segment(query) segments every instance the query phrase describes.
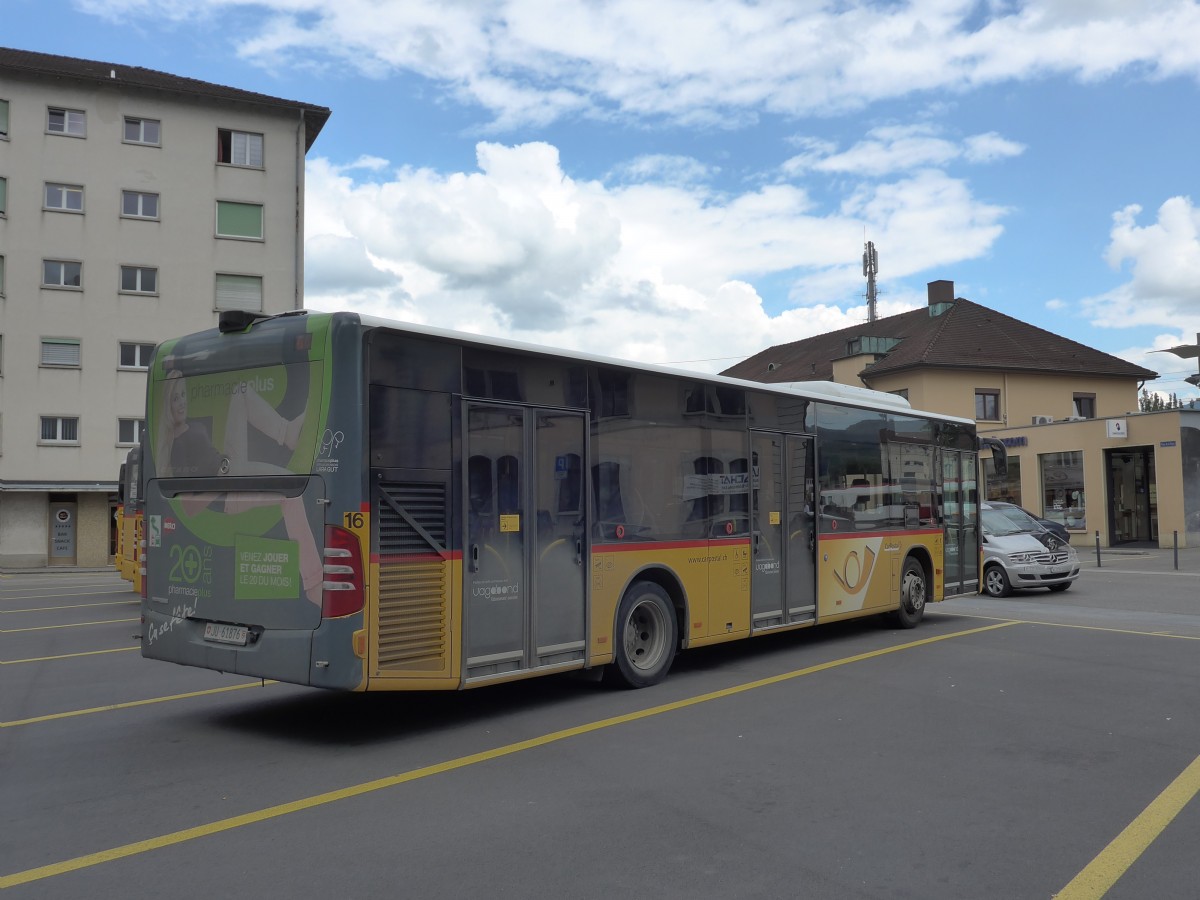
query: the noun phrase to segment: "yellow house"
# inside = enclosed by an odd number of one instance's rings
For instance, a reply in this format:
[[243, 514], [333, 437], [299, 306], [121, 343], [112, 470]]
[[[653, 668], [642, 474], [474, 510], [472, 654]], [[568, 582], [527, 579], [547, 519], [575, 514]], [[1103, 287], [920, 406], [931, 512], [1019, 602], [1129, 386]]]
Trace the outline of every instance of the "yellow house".
[[729, 376], [774, 383], [825, 380], [899, 394], [917, 408], [977, 419], [979, 432], [1002, 440], [1010, 453], [1007, 479], [996, 479], [990, 460], [985, 461], [986, 499], [1014, 501], [1039, 516], [1064, 523], [1079, 545], [1143, 542], [1163, 546], [1200, 546], [1200, 409], [1139, 413], [1139, 389], [1157, 373], [954, 295], [953, 281], [930, 282], [927, 308], [769, 348], [722, 372]]

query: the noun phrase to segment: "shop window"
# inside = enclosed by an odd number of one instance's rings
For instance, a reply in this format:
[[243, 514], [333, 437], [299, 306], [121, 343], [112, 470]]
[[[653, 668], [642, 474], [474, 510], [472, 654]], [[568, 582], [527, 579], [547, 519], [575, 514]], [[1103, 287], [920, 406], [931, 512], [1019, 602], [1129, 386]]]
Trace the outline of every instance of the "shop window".
[[1083, 453], [1078, 450], [1039, 455], [1041, 481], [1043, 488], [1043, 500], [1042, 517], [1060, 523], [1071, 529], [1086, 529], [1086, 510], [1083, 468]]

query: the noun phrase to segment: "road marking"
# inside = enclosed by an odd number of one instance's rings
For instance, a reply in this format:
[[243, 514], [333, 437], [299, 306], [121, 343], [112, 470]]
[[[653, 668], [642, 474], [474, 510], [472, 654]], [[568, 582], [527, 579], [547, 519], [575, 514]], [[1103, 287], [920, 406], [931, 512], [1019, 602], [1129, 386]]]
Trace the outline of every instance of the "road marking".
[[0, 634], [11, 634], [77, 627], [122, 623], [137, 622], [141, 620], [138, 618], [127, 618], [129, 619], [108, 620], [89, 622], [73, 623], [57, 625], [32, 627], [13, 629], [0, 629]]
[[425, 767], [278, 805], [52, 864], [0, 877], [0, 889], [20, 885], [174, 845], [370, 793], [558, 742], [563, 740], [739, 694], [854, 663], [877, 658], [896, 652], [1007, 627], [1019, 623], [1003, 622], [996, 624], [923, 639], [835, 660], [696, 696], [558, 731]]
[[9, 665], [25, 663], [40, 662], [74, 658], [79, 657], [119, 652], [123, 652], [140, 649], [140, 646], [132, 646], [117, 648], [100, 650], [88, 651], [50, 656], [9, 660], [0, 660], [0, 665]]
[[1093, 567], [1085, 569], [1085, 571], [1091, 571], [1103, 574], [1125, 574], [1143, 576], [1149, 575], [1172, 576], [1200, 577], [1200, 573], [1174, 570], [1168, 572], [1158, 571], [1128, 570], [1114, 569], [1104, 566], [1102, 567]]
[[[57, 720], [92, 714], [126, 709], [172, 701], [192, 698], [275, 684], [279, 682], [269, 680], [242, 684], [134, 701], [130, 701], [98, 707], [52, 714], [0, 723], [0, 728], [8, 728]], [[5, 887], [4, 883], [0, 879], [0, 887]]]
[[1014, 624], [1036, 625], [1132, 635], [1143, 636], [1166, 637], [1187, 640], [1200, 640], [1200, 635], [1188, 635], [1159, 631], [1146, 631], [1074, 624], [1022, 619], [1013, 619], [1006, 617], [966, 613], [950, 613], [958, 617], [1010, 622]]
[[1105, 895], [1181, 811], [1200, 791], [1200, 757], [1197, 757], [1178, 777], [1151, 802], [1149, 806], [1114, 839], [1069, 883], [1055, 897], [1059, 900], [1097, 900]]
[[[0, 615], [5, 614], [46, 612], [70, 609], [85, 608], [93, 608], [102, 606], [123, 605], [137, 601], [137, 597], [132, 600], [120, 601], [108, 601], [92, 604], [78, 604], [33, 608], [6, 610], [0, 610]], [[43, 599], [41, 598], [29, 598], [32, 599]]]
[[43, 594], [31, 594], [24, 596], [12, 594], [4, 597], [5, 600], [14, 600], [21, 599], [38, 600], [56, 597], [70, 597], [89, 596], [103, 594], [124, 593], [133, 595], [131, 600], [140, 600], [140, 596], [128, 587], [121, 587], [109, 590], [105, 589], [95, 589], [83, 591], [79, 590], [61, 593]]

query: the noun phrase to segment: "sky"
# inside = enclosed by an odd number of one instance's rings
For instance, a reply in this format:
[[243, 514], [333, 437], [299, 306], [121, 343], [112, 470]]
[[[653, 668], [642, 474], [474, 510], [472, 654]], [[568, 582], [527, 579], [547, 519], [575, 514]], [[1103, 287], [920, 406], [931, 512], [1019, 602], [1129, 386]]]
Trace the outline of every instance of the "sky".
[[767, 347], [867, 321], [863, 243], [876, 245], [880, 316], [925, 306], [927, 282], [946, 279], [961, 296], [1161, 373], [1148, 387], [1189, 400], [1200, 392], [1183, 381], [1198, 363], [1154, 350], [1200, 341], [1200, 52], [1200, 4], [1192, 0], [323, 0], [0, 0], [0, 45], [152, 69], [328, 107], [333, 114], [306, 156], [305, 306], [337, 309], [700, 371], [717, 372]]

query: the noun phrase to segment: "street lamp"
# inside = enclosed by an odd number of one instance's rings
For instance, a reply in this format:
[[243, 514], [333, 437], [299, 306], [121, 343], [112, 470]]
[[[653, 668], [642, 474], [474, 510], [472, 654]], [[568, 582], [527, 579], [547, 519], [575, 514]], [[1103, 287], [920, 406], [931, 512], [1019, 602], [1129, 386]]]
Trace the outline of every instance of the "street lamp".
[[[1191, 345], [1185, 344], [1155, 352], [1168, 352], [1185, 359], [1200, 358], [1200, 333], [1197, 333], [1197, 343]], [[1200, 387], [1200, 373], [1186, 377], [1185, 381], [1190, 385]]]

